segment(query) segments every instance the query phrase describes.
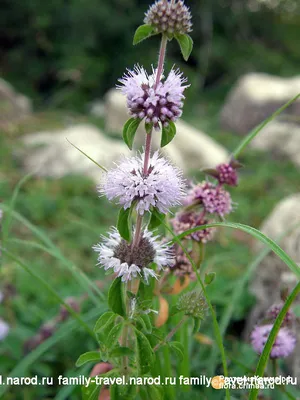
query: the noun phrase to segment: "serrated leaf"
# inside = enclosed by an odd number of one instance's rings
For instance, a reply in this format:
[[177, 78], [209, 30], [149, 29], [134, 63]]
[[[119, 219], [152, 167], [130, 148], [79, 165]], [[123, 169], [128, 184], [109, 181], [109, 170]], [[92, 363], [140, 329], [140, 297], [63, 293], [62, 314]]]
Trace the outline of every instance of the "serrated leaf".
[[81, 355], [80, 356], [77, 360], [76, 363], [76, 367], [79, 367], [83, 365], [88, 362], [96, 361], [100, 361], [101, 360], [99, 351], [90, 351], [92, 352], [87, 352]]
[[95, 326], [94, 327], [94, 332], [96, 332], [100, 330], [114, 314], [113, 312], [109, 311], [101, 315], [96, 322]]
[[110, 332], [108, 333], [108, 337], [106, 343], [108, 349], [112, 348], [118, 340], [120, 336], [124, 326], [124, 322], [121, 322], [114, 326]]
[[206, 285], [207, 285], [211, 284], [214, 280], [216, 276], [216, 273], [214, 272], [209, 272], [211, 273], [206, 273], [205, 276], [204, 281]]
[[121, 347], [116, 347], [111, 350], [110, 353], [110, 357], [115, 358], [126, 356], [130, 356], [134, 355], [134, 354], [133, 350], [128, 347], [124, 347], [120, 346]]
[[181, 52], [185, 61], [187, 61], [192, 51], [193, 47], [193, 41], [191, 37], [187, 34], [176, 34], [175, 37], [178, 42], [180, 46]]
[[140, 372], [141, 376], [145, 374], [150, 370], [155, 358], [154, 353], [149, 341], [145, 335], [141, 332], [136, 329], [135, 330], [136, 340], [137, 352], [137, 356], [138, 368]]
[[161, 225], [165, 218], [165, 214], [161, 213], [156, 209], [154, 208], [151, 213], [151, 217], [149, 222], [148, 227], [149, 230], [153, 230], [159, 226], [160, 225]]
[[133, 40], [133, 45], [135, 45], [153, 35], [154, 33], [155, 35], [153, 26], [146, 24], [145, 24], [138, 27], [135, 32]]
[[169, 122], [168, 126], [164, 127], [164, 126], [162, 127], [161, 146], [162, 147], [166, 146], [166, 145], [172, 141], [176, 134], [176, 127], [173, 121], [169, 121]]
[[121, 278], [116, 278], [111, 285], [108, 294], [108, 304], [112, 311], [122, 316], [126, 316], [126, 310], [124, 302], [123, 289], [123, 284], [122, 286]]
[[178, 357], [179, 361], [182, 361], [184, 357], [184, 348], [182, 344], [180, 342], [176, 341], [171, 341], [173, 342], [169, 342], [169, 346], [174, 353], [175, 353], [176, 357]]
[[125, 210], [122, 207], [119, 212], [117, 224], [117, 228], [122, 238], [126, 240], [126, 241], [130, 241], [131, 237], [131, 228], [130, 219], [132, 210], [133, 209], [129, 208]]
[[125, 124], [123, 128], [123, 139], [126, 144], [129, 148], [131, 150], [132, 150], [134, 139], [136, 132], [141, 121], [141, 119], [134, 118], [130, 118]]

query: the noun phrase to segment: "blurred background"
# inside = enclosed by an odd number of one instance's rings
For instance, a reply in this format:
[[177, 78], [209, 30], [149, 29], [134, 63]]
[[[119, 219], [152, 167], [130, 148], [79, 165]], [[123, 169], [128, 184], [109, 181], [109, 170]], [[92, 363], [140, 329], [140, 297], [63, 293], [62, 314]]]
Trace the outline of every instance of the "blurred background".
[[[105, 303], [96, 298], [88, 280], [95, 282], [100, 293], [105, 294], [109, 281], [95, 265], [97, 259], [90, 249], [116, 220], [117, 208], [98, 195], [95, 189], [101, 178], [100, 170], [67, 142], [67, 138], [101, 164], [108, 166], [122, 153], [129, 154], [121, 141], [122, 126], [127, 118], [123, 99], [114, 87], [127, 68], [138, 62], [149, 70], [156, 61], [159, 45], [157, 35], [136, 46], [132, 46], [133, 31], [141, 24], [150, 0], [55, 0], [48, 2], [35, 0], [19, 1], [2, 0], [0, 19], [0, 205], [3, 212], [2, 227], [2, 243], [9, 253], [3, 252], [0, 277], [0, 374], [16, 376], [39, 374], [45, 376], [88, 374], [88, 369], [79, 372], [74, 366], [78, 355], [93, 348], [94, 344], [77, 322], [60, 309], [58, 297], [69, 301], [80, 312], [84, 320], [92, 323], [105, 308]], [[194, 49], [188, 63], [183, 60], [177, 43], [173, 41], [168, 45], [167, 71], [175, 64], [181, 69], [191, 85], [186, 94], [183, 122], [178, 128], [177, 138], [166, 154], [193, 179], [204, 179], [199, 169], [225, 161], [247, 133], [286, 102], [300, 92], [300, 3], [296, 0], [186, 0], [192, 12]], [[240, 157], [244, 167], [241, 171], [239, 186], [230, 191], [237, 207], [229, 219], [259, 228], [269, 217], [275, 224], [279, 218], [270, 213], [278, 203], [290, 199], [280, 218], [281, 224], [275, 234], [283, 233], [287, 221], [300, 222], [299, 196], [300, 138], [300, 105], [298, 99], [277, 119], [269, 124], [263, 133]], [[237, 231], [222, 230], [216, 242], [208, 245], [204, 269], [217, 271], [217, 281], [208, 289], [220, 319], [232, 302], [232, 296], [247, 271], [251, 271], [243, 283], [247, 289], [250, 280], [253, 286], [261, 277], [252, 265], [258, 250], [250, 237]], [[246, 369], [252, 370], [257, 357], [247, 343], [248, 316], [255, 307], [258, 314], [255, 289], [242, 291], [230, 312], [230, 320], [225, 339], [232, 360], [245, 358]], [[191, 362], [191, 375], [208, 374], [213, 365], [218, 368], [220, 361], [214, 350], [212, 323], [209, 318], [203, 327], [204, 337], [194, 340]], [[0, 397], [7, 399], [78, 399], [80, 390], [75, 387], [54, 387], [26, 387], [21, 395], [16, 388], [0, 387]], [[269, 273], [274, 277], [269, 286], [276, 285], [278, 298], [281, 290], [279, 275]], [[300, 262], [299, 246], [294, 246], [292, 255]], [[243, 369], [232, 361], [232, 370], [242, 375]], [[190, 392], [180, 396], [189, 399], [195, 396]], [[223, 398], [214, 392], [209, 398]], [[81, 278], [81, 271], [86, 274], [87, 280]], [[45, 282], [53, 289], [45, 288]]]

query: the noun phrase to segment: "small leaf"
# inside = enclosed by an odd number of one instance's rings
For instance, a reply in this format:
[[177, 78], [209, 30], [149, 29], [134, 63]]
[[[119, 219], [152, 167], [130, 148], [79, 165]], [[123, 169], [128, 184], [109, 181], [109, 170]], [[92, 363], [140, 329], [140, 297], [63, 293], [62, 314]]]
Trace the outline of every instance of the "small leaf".
[[125, 124], [123, 128], [123, 139], [125, 143], [126, 143], [130, 150], [132, 150], [134, 139], [136, 132], [141, 121], [141, 119], [134, 118], [130, 118]]
[[126, 309], [124, 304], [123, 287], [121, 280], [121, 278], [116, 278], [111, 285], [108, 294], [108, 303], [113, 312], [114, 312], [122, 316], [126, 316]]
[[126, 241], [130, 241], [131, 237], [131, 233], [130, 219], [132, 210], [133, 209], [129, 208], [125, 210], [122, 207], [119, 212], [117, 224], [117, 228], [122, 238], [126, 240]]
[[169, 121], [169, 122], [168, 126], [164, 127], [163, 125], [162, 129], [161, 146], [162, 148], [172, 141], [176, 134], [176, 127], [173, 121]]
[[155, 35], [153, 26], [146, 24], [145, 24], [138, 27], [135, 32], [133, 41], [133, 45], [135, 45], [153, 35], [154, 33]]
[[175, 354], [178, 357], [179, 361], [182, 361], [184, 356], [184, 348], [182, 344], [180, 342], [176, 341], [171, 341], [173, 342], [169, 342], [169, 345], [171, 349]]
[[185, 61], [187, 61], [192, 51], [193, 47], [193, 41], [191, 37], [189, 35], [185, 34], [176, 34], [175, 37], [178, 42], [180, 46], [181, 52]]
[[108, 337], [106, 343], [108, 349], [112, 348], [118, 340], [120, 336], [124, 326], [124, 322], [121, 322], [114, 326], [110, 332], [109, 331]]
[[155, 208], [154, 208], [151, 213], [151, 217], [149, 222], [148, 227], [149, 230], [153, 230], [159, 226], [160, 225], [161, 225], [165, 218], [165, 214], [161, 213]]
[[211, 284], [214, 280], [216, 276], [216, 273], [214, 272], [209, 272], [211, 273], [207, 273], [206, 272], [204, 281], [206, 285], [207, 285]]
[[87, 352], [81, 355], [80, 356], [77, 360], [76, 363], [76, 367], [79, 367], [83, 365], [88, 362], [96, 361], [100, 361], [101, 360], [99, 351], [90, 351], [92, 352]]
[[130, 356], [134, 355], [134, 354], [133, 350], [127, 347], [123, 347], [119, 346], [121, 347], [116, 347], [110, 351], [110, 357], [115, 358], [126, 356]]
[[94, 327], [94, 332], [96, 332], [100, 330], [114, 314], [113, 312], [109, 311], [101, 315], [97, 321]]
[[113, 314], [103, 326], [98, 328], [96, 332], [96, 335], [99, 343], [101, 344], [106, 343], [108, 336], [108, 334], [111, 330], [115, 324], [115, 321], [118, 315], [114, 313]]
[[145, 326], [146, 333], [151, 333], [152, 331], [152, 325], [149, 315], [145, 314], [141, 314], [143, 315], [140, 315], [140, 317], [143, 321]]
[[145, 335], [141, 332], [136, 329], [135, 330], [136, 337], [137, 353], [137, 357], [138, 367], [141, 375], [145, 374], [150, 370], [152, 365], [154, 361], [154, 353], [149, 341]]
[[201, 319], [199, 318], [194, 318], [194, 324], [193, 331], [192, 333], [194, 334], [198, 332], [200, 328], [201, 323]]

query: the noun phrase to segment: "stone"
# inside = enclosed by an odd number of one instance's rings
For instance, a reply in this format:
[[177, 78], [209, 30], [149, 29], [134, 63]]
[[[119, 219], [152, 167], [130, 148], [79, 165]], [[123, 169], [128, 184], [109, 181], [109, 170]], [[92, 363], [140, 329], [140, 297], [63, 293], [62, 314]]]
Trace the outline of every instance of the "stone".
[[108, 137], [97, 128], [92, 125], [86, 124], [82, 124], [69, 127], [60, 131], [38, 132], [25, 135], [22, 139], [23, 145], [23, 149], [18, 154], [27, 173], [34, 173], [39, 176], [59, 178], [69, 174], [81, 174], [91, 178], [99, 184], [103, 171], [68, 142], [68, 140], [83, 151], [98, 163], [106, 168], [110, 167], [117, 160], [123, 155], [128, 156], [130, 151], [125, 144], [118, 140], [114, 140]]
[[[241, 77], [230, 91], [226, 99], [220, 114], [221, 129], [228, 131], [232, 131], [239, 134], [246, 134], [291, 99], [300, 93], [300, 75], [290, 78], [278, 77], [263, 73], [250, 73]], [[299, 115], [300, 117], [300, 98], [287, 108], [280, 116], [287, 116], [300, 124]]]
[[[169, 157], [172, 162], [181, 168], [184, 172], [188, 172], [193, 169], [198, 170], [198, 169], [214, 167], [218, 164], [228, 161], [229, 155], [227, 151], [219, 144], [203, 132], [198, 130], [182, 120], [176, 121], [177, 133], [172, 142], [162, 149], [162, 153]], [[122, 135], [123, 125], [129, 117], [127, 110], [125, 97], [117, 89], [111, 89], [105, 96], [106, 131], [116, 134]], [[144, 145], [145, 133], [142, 123], [138, 129], [135, 140], [135, 147], [139, 148]], [[159, 148], [161, 136], [160, 132], [154, 131], [152, 144], [154, 150]]]
[[[262, 260], [260, 265], [257, 267], [255, 275], [250, 285], [250, 291], [256, 298], [256, 304], [249, 316], [247, 322], [245, 336], [249, 338], [250, 333], [256, 323], [258, 323], [264, 316], [268, 308], [275, 303], [279, 303], [281, 298], [281, 291], [287, 288], [290, 292], [299, 281], [295, 275], [278, 256], [271, 252]], [[289, 196], [279, 202], [263, 223], [260, 229], [265, 235], [276, 241], [285, 252], [298, 264], [300, 269], [300, 193]], [[300, 332], [298, 328], [297, 333], [297, 344], [296, 351], [289, 357], [290, 373], [300, 379]], [[255, 246], [255, 252], [259, 252], [265, 247], [261, 242], [257, 242]], [[300, 295], [295, 300], [294, 304], [300, 304]]]
[[300, 126], [294, 123], [274, 120], [264, 127], [262, 131], [257, 135], [251, 143], [251, 147], [256, 149], [270, 152], [275, 155], [283, 156], [292, 161], [295, 165], [300, 167]]
[[21, 94], [17, 93], [11, 85], [3, 79], [0, 78], [0, 111], [1, 109], [0, 118], [0, 127], [7, 128], [11, 123], [15, 123], [19, 121], [23, 118], [31, 115], [32, 111], [32, 106], [31, 102], [29, 98]]

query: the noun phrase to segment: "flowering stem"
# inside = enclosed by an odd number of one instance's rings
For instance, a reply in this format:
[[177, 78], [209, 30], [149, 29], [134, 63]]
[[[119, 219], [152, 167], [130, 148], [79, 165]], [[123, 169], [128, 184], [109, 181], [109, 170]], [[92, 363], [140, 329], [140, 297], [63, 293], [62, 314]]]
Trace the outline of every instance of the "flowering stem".
[[166, 337], [164, 341], [159, 342], [153, 349], [154, 352], [156, 352], [160, 347], [168, 342], [180, 328], [183, 324], [183, 323], [187, 321], [188, 317], [186, 314], [179, 322], [169, 333]]
[[143, 168], [144, 175], [148, 175], [148, 170], [150, 157], [151, 149], [151, 148], [152, 130], [152, 128], [150, 132], [146, 134], [145, 150], [144, 165], [144, 170]]
[[157, 70], [156, 80], [154, 88], [156, 89], [160, 81], [163, 70], [165, 58], [167, 43], [168, 40], [167, 37], [168, 36], [162, 35], [162, 37], [159, 55]]

